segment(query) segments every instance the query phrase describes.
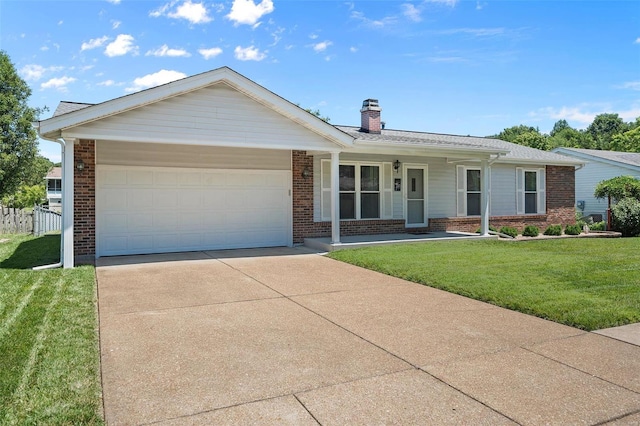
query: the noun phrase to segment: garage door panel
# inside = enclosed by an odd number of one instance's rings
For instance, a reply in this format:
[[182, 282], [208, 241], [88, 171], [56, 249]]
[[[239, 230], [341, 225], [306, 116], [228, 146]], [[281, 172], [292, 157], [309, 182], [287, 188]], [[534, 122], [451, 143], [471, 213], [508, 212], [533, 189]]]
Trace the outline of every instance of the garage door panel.
[[122, 211], [127, 209], [127, 203], [128, 195], [120, 189], [110, 189], [104, 189], [100, 192], [100, 196], [99, 198], [104, 206], [106, 211]]
[[126, 179], [127, 183], [126, 184], [130, 186], [146, 186], [153, 185], [153, 180], [154, 176], [152, 171], [128, 170], [123, 173], [128, 178]]
[[128, 240], [128, 247], [131, 251], [139, 253], [142, 252], [146, 252], [153, 249], [153, 235], [133, 235]]
[[[129, 211], [133, 210], [140, 211], [144, 211], [148, 210], [149, 206], [153, 206], [153, 190], [149, 189], [131, 189], [126, 191], [127, 197], [127, 206]], [[120, 189], [120, 192], [125, 192]]]
[[290, 171], [218, 170], [128, 166], [105, 166], [98, 166], [97, 199], [97, 239], [99, 256], [196, 250], [280, 246], [291, 244]]
[[152, 216], [146, 213], [141, 213], [137, 214], [133, 214], [127, 215], [127, 233], [129, 230], [136, 231], [152, 231], [153, 223]]

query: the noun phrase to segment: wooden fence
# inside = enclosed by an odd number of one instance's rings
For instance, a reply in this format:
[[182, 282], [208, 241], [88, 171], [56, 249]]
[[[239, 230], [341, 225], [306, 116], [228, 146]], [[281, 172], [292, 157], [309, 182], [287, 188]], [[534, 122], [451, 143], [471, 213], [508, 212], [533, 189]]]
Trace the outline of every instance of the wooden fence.
[[33, 211], [28, 211], [4, 206], [0, 205], [0, 234], [15, 234], [22, 233], [33, 234], [38, 236], [48, 232], [56, 231], [61, 229], [61, 215], [40, 206], [35, 206]]
[[35, 206], [33, 212], [33, 235], [39, 236], [49, 232], [57, 231], [61, 231], [61, 223], [62, 221], [60, 213], [50, 210], [41, 206]]

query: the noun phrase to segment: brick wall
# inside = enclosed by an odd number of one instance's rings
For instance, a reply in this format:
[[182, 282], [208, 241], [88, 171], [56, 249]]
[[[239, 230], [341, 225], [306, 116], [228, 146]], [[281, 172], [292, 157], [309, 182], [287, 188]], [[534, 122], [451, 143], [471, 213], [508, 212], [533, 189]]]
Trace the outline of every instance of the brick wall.
[[575, 168], [572, 166], [546, 166], [546, 202], [547, 222], [550, 224], [570, 224], [575, 223]]
[[79, 144], [74, 144], [74, 157], [76, 165], [81, 158], [85, 165], [84, 170], [80, 171], [74, 167], [74, 255], [78, 256], [95, 255], [95, 181], [96, 177], [95, 172], [95, 141], [87, 140], [80, 140]]

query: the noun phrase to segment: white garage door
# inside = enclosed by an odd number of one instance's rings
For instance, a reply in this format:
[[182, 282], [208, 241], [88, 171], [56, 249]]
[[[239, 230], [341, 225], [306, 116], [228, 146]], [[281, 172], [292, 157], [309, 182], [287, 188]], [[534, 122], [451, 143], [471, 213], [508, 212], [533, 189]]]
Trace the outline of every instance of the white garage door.
[[96, 202], [97, 256], [240, 248], [282, 246], [291, 245], [290, 171], [193, 169], [129, 166], [104, 166], [97, 167], [96, 190]]

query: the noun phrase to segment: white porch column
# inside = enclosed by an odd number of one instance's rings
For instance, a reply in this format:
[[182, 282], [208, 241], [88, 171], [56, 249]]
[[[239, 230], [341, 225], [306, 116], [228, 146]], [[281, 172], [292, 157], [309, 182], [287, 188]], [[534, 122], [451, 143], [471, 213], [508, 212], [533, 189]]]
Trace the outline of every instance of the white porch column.
[[331, 243], [334, 244], [340, 243], [340, 214], [339, 191], [339, 152], [331, 152], [331, 214], [332, 232]]
[[482, 187], [481, 196], [481, 235], [485, 236], [489, 234], [489, 198], [490, 184], [489, 180], [490, 176], [489, 171], [489, 164], [488, 160], [481, 160], [481, 183]]
[[74, 149], [75, 139], [65, 139], [62, 152], [62, 230], [61, 234], [62, 242], [62, 262], [64, 268], [74, 268], [74, 173], [75, 169], [74, 158]]

